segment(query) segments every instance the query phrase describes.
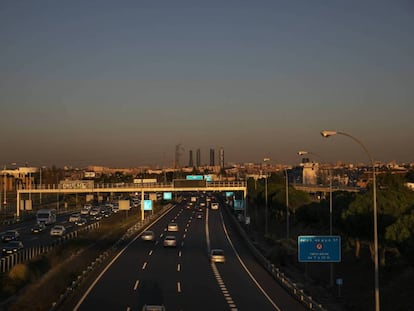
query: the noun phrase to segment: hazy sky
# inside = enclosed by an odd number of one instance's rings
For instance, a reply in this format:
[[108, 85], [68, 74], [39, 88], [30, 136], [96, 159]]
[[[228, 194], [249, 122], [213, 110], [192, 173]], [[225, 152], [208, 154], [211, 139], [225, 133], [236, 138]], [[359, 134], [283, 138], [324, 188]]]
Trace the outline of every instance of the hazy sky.
[[367, 158], [360, 147], [347, 137], [340, 136], [323, 139], [319, 134], [322, 129], [343, 131], [361, 139], [375, 159], [383, 161], [414, 162], [414, 2], [410, 0], [310, 0], [258, 1], [228, 0], [182, 1], [174, 0], [88, 1], [0, 0], [0, 165], [15, 162], [19, 165], [71, 165], [80, 167], [92, 164], [113, 166], [172, 165], [176, 144], [181, 143], [184, 149], [180, 164], [188, 165], [188, 151], [201, 148], [203, 164], [209, 162], [209, 148], [224, 148], [226, 162], [261, 162], [266, 155], [276, 163], [299, 163], [298, 150], [308, 150], [319, 154], [328, 161], [365, 162]]

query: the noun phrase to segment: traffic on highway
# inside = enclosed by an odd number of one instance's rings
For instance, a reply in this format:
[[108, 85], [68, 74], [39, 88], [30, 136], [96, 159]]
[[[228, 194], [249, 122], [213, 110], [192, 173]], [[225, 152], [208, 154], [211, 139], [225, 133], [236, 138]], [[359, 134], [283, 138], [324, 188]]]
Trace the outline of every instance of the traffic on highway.
[[258, 264], [241, 239], [229, 224], [229, 216], [225, 211], [225, 204], [215, 205], [214, 210], [207, 206], [200, 206], [199, 201], [193, 202], [188, 198], [175, 206], [167, 213], [146, 228], [125, 246], [103, 270], [67, 310], [89, 310], [94, 309], [117, 310], [153, 310], [242, 310], [246, 309], [269, 310], [306, 310], [303, 306], [291, 296]]

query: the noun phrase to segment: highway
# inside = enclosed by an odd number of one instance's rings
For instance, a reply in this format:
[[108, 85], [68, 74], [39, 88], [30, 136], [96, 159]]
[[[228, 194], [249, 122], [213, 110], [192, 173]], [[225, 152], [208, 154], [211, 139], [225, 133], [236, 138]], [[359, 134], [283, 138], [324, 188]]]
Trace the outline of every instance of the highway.
[[[110, 262], [87, 290], [74, 302], [70, 309], [77, 310], [141, 310], [144, 304], [164, 305], [169, 310], [307, 310], [276, 283], [276, 282], [253, 258], [229, 224], [226, 213], [220, 210], [203, 209], [203, 219], [195, 218], [196, 209], [187, 208], [185, 202], [181, 202], [148, 228], [156, 233], [157, 238], [155, 242], [142, 241], [138, 235]], [[209, 263], [209, 248], [220, 248], [225, 251], [226, 263]], [[177, 236], [177, 247], [164, 247], [162, 241], [166, 234]], [[167, 227], [169, 222], [176, 222], [179, 227], [179, 232], [167, 232]]]

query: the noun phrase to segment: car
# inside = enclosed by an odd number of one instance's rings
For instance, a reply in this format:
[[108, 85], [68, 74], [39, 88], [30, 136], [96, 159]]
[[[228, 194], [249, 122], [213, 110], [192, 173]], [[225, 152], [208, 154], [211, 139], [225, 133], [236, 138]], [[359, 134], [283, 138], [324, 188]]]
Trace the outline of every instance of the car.
[[212, 249], [210, 255], [210, 261], [213, 262], [218, 262], [225, 263], [226, 259], [225, 258], [224, 251], [221, 249]]
[[144, 231], [141, 235], [141, 239], [145, 241], [154, 241], [155, 239], [155, 233], [152, 231], [146, 230], [148, 231]]
[[7, 242], [15, 241], [20, 239], [20, 235], [18, 231], [16, 230], [9, 230], [5, 232], [2, 237], [2, 242], [9, 243]]
[[55, 226], [51, 228], [50, 233], [51, 236], [63, 236], [65, 234], [66, 230], [66, 228], [62, 225], [55, 225]]
[[74, 223], [78, 226], [83, 226], [87, 224], [87, 220], [84, 218], [80, 218]]
[[71, 214], [69, 218], [69, 222], [74, 222], [76, 223], [80, 218], [81, 220], [81, 215], [78, 213], [73, 213], [75, 214]]
[[203, 213], [202, 212], [198, 212], [197, 214], [196, 212], [196, 218], [198, 219], [202, 219], [203, 217]]
[[98, 207], [94, 207], [90, 210], [89, 214], [92, 216], [95, 216], [101, 213], [101, 209]]
[[38, 233], [42, 232], [46, 229], [46, 225], [43, 223], [37, 223], [39, 224], [35, 224], [31, 229], [31, 232], [34, 233]]
[[142, 309], [142, 311], [166, 311], [166, 310], [165, 306], [161, 305], [144, 305]]
[[106, 210], [103, 212], [103, 216], [106, 218], [110, 217], [112, 213], [112, 210]]
[[164, 247], [176, 247], [177, 244], [176, 237], [171, 235], [166, 235], [164, 239], [163, 244]]
[[173, 222], [171, 223], [169, 223], [167, 229], [170, 232], [175, 232], [179, 231], [178, 224]]
[[218, 210], [219, 208], [219, 204], [215, 202], [216, 203], [211, 203], [211, 209], [214, 210]]
[[89, 208], [85, 208], [85, 207], [81, 209], [80, 214], [83, 215], [89, 215], [90, 211], [90, 209]]
[[101, 213], [99, 213], [97, 214], [93, 217], [95, 220], [100, 220], [104, 217], [103, 216]]
[[10, 242], [2, 247], [2, 251], [3, 255], [8, 255], [16, 253], [24, 248], [23, 243], [20, 241], [10, 241]]

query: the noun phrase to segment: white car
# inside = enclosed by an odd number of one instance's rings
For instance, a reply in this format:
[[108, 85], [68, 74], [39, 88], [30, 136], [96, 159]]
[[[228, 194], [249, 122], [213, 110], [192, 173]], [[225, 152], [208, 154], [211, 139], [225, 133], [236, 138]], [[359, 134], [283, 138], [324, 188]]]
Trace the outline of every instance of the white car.
[[89, 214], [92, 216], [95, 216], [101, 213], [101, 209], [99, 207], [95, 207], [91, 209]]
[[88, 208], [82, 208], [80, 212], [81, 215], [89, 215], [90, 209]]
[[62, 225], [55, 225], [55, 226], [51, 228], [50, 233], [51, 236], [63, 236], [65, 234], [66, 230], [64, 226]]
[[163, 246], [166, 247], [176, 247], [177, 244], [176, 237], [171, 235], [167, 235], [164, 240], [163, 242]]
[[141, 236], [141, 239], [145, 241], [154, 241], [155, 239], [155, 233], [152, 231], [144, 231]]
[[225, 258], [224, 251], [221, 249], [212, 249], [210, 255], [210, 261], [213, 262], [218, 262], [225, 263], [226, 259]]
[[167, 229], [170, 232], [175, 232], [179, 231], [178, 224], [176, 223], [169, 223]]
[[78, 213], [77, 213], [70, 215], [69, 220], [69, 222], [77, 222], [81, 217], [82, 216]]

